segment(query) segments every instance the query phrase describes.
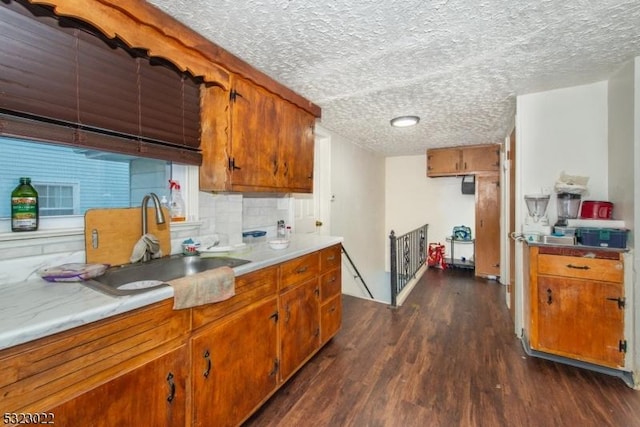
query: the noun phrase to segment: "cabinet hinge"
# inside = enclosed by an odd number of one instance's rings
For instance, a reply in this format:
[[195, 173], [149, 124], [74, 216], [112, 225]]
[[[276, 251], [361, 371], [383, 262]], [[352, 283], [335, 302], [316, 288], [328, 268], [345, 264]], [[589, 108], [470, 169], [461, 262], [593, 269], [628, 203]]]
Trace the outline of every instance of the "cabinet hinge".
[[275, 312], [271, 315], [268, 317], [274, 319], [275, 322], [278, 322], [279, 318], [279, 314], [277, 310], [276, 312]]
[[235, 102], [238, 97], [242, 98], [243, 96], [234, 89], [232, 89], [229, 96], [231, 101]]
[[627, 351], [627, 341], [625, 340], [620, 340], [619, 343], [619, 352], [624, 353], [628, 352]]
[[236, 170], [240, 170], [242, 168], [235, 165], [235, 159], [231, 157], [229, 157], [228, 162], [228, 167], [230, 171]]
[[620, 309], [624, 309], [626, 305], [626, 301], [624, 297], [621, 297], [617, 298], [607, 298], [607, 300], [617, 302], [619, 310]]

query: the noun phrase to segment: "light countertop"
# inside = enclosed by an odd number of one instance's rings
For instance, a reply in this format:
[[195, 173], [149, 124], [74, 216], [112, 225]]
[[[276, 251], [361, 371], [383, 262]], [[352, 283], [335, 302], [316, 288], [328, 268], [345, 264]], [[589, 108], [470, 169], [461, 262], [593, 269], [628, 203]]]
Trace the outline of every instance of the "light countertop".
[[[173, 297], [173, 288], [169, 286], [158, 288], [141, 294], [125, 296], [110, 296], [89, 288], [80, 282], [65, 282], [53, 283], [37, 278], [22, 282], [0, 286], [0, 349], [7, 348], [139, 308]], [[295, 258], [343, 242], [341, 237], [310, 235], [294, 235], [288, 248], [280, 250], [271, 249], [266, 242], [249, 245], [248, 249], [240, 253], [230, 253], [231, 257], [249, 260], [250, 262], [234, 268], [234, 273], [238, 276]]]

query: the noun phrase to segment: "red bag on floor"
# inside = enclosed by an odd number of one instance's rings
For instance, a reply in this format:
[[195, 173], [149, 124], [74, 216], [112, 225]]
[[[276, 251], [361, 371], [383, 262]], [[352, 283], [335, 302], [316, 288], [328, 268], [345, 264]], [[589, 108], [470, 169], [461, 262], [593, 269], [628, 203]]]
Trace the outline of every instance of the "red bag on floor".
[[440, 243], [429, 243], [428, 252], [428, 257], [427, 262], [429, 267], [434, 267], [443, 269], [446, 269], [445, 254], [445, 246]]

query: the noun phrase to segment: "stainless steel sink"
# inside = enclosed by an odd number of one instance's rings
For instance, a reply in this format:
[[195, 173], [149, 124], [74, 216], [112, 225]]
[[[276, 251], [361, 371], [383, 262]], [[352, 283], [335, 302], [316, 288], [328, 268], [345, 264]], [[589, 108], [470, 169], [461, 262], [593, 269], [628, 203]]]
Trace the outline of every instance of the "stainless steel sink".
[[191, 256], [176, 255], [154, 260], [147, 262], [114, 267], [107, 270], [104, 275], [84, 282], [86, 286], [110, 295], [121, 296], [143, 293], [164, 286], [168, 286], [166, 282], [182, 277], [191, 275], [223, 266], [234, 267], [250, 262], [242, 259], [223, 257], [202, 258], [198, 256]]

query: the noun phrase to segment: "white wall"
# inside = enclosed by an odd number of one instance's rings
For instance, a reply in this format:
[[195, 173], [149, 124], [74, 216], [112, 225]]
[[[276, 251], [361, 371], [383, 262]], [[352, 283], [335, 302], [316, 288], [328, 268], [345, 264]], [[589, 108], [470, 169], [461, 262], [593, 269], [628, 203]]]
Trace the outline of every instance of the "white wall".
[[[614, 204], [614, 216], [625, 221], [626, 227], [632, 230], [628, 242], [628, 248], [640, 248], [638, 235], [634, 231], [640, 223], [640, 213], [636, 206], [636, 200], [640, 200], [640, 186], [635, 184], [640, 177], [640, 113], [635, 106], [640, 106], [640, 58], [624, 65], [609, 81], [609, 191], [610, 199]], [[640, 266], [640, 261], [636, 256], [634, 273], [626, 275], [628, 279], [625, 295], [627, 299], [633, 301], [633, 310], [625, 311], [625, 335], [634, 339], [628, 339], [636, 373], [640, 373], [640, 352], [638, 348], [640, 343], [640, 291], [634, 275]]]
[[[638, 173], [634, 169], [634, 156], [629, 154], [634, 153], [634, 78], [635, 68], [633, 62], [629, 62], [609, 80], [608, 114], [609, 122], [608, 137], [609, 141], [608, 154], [609, 184], [609, 201], [614, 202], [614, 213], [615, 219], [623, 219], [631, 225], [634, 219], [634, 196], [635, 190], [634, 175]], [[632, 248], [634, 242], [629, 242]]]
[[[357, 146], [342, 136], [329, 132], [331, 140], [331, 193], [334, 197], [330, 209], [330, 234], [344, 237], [343, 245], [348, 252], [375, 299], [390, 302], [390, 285], [384, 271], [384, 249], [388, 242], [384, 219], [385, 215], [385, 184], [384, 157]], [[367, 297], [360, 284], [353, 279], [353, 269], [343, 262], [343, 292], [347, 294]]]
[[[391, 157], [387, 158], [385, 175], [386, 211], [385, 227], [387, 231], [394, 230], [399, 236], [424, 224], [429, 224], [428, 235], [428, 242], [439, 242], [445, 244], [447, 256], [450, 256], [450, 246], [445, 239], [451, 235], [454, 226], [465, 225], [470, 227], [475, 237], [475, 195], [461, 195], [461, 177], [427, 178], [426, 173], [426, 152], [424, 155]], [[457, 245], [455, 249], [456, 258], [463, 256], [471, 258], [473, 251], [471, 245]], [[385, 269], [389, 272], [389, 248], [386, 244]]]
[[[572, 175], [589, 176], [589, 195], [584, 197], [595, 200], [608, 200], [608, 174], [607, 81], [591, 84], [520, 96], [517, 99], [516, 136], [517, 140], [516, 201], [516, 229], [520, 228], [527, 213], [523, 195], [531, 193], [539, 193], [544, 187], [553, 191], [553, 186], [562, 171]], [[518, 335], [522, 327], [523, 302], [522, 297], [522, 243], [517, 243], [516, 248], [516, 320], [515, 330]], [[548, 214], [551, 224], [557, 220], [556, 197], [552, 194]]]

